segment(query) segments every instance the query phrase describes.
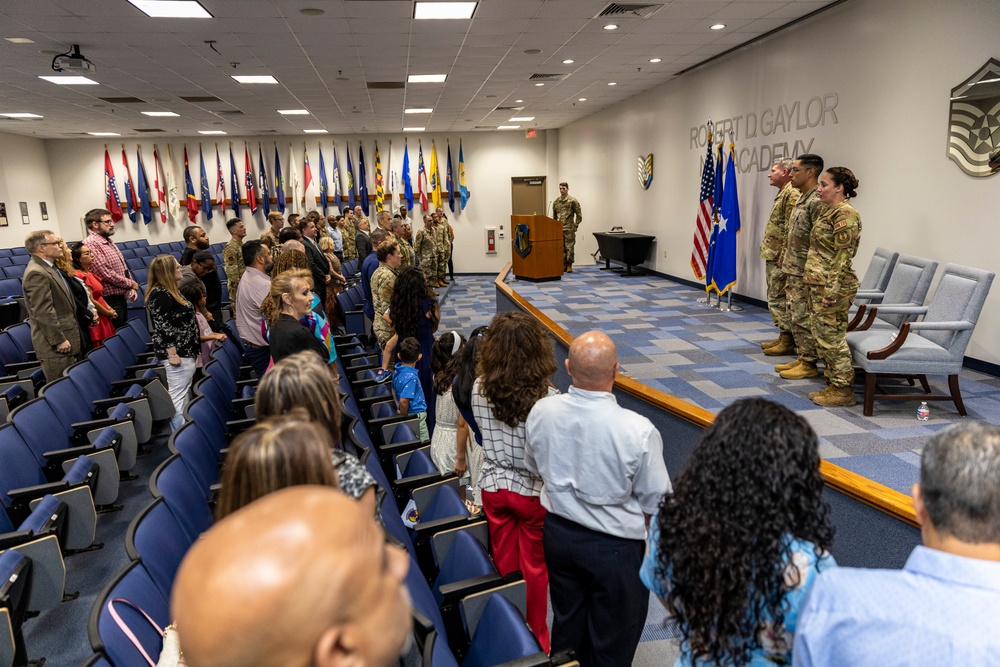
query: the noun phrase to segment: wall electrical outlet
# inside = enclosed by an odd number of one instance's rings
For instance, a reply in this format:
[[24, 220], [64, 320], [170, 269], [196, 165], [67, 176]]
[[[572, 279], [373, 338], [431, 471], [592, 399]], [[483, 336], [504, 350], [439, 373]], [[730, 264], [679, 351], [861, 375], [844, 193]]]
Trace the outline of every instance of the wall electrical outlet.
[[667, 252], [666, 248], [663, 252], [663, 257], [666, 258], [667, 258]]

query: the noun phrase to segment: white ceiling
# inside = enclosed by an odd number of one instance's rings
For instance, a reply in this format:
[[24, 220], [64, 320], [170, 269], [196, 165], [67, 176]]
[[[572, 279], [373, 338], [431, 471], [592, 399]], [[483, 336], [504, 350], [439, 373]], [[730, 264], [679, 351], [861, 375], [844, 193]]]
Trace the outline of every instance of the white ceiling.
[[[609, 4], [608, 0], [481, 0], [471, 20], [414, 21], [412, 0], [200, 0], [213, 19], [153, 19], [123, 0], [0, 0], [0, 113], [37, 113], [43, 120], [0, 119], [0, 131], [54, 139], [94, 131], [112, 131], [139, 138], [141, 129], [162, 129], [167, 135], [190, 136], [201, 130], [220, 130], [239, 135], [291, 134], [318, 127], [334, 133], [398, 133], [403, 127], [426, 126], [427, 131], [450, 132], [495, 128], [514, 116], [535, 116], [535, 121], [518, 123], [524, 128], [555, 129], [666, 81], [682, 71], [832, 4], [834, 0], [649, 0], [663, 6], [650, 17], [594, 18]], [[98, 86], [59, 86], [37, 78], [51, 74], [52, 55], [68, 51], [71, 44], [80, 44], [82, 53], [96, 65]], [[445, 84], [408, 84], [401, 90], [370, 90], [367, 82], [404, 82], [407, 74], [447, 73]], [[231, 74], [272, 74], [280, 85], [242, 85], [231, 79]], [[539, 88], [528, 78], [538, 73], [566, 75]], [[433, 107], [433, 115], [403, 115], [403, 107]], [[308, 108], [310, 116], [279, 116], [277, 109]], [[140, 111], [176, 111], [180, 118], [152, 118]], [[145, 102], [120, 105], [99, 98], [138, 97]], [[222, 101], [195, 104], [180, 97], [213, 96]], [[322, 16], [303, 16], [302, 9], [323, 9]], [[495, 111], [496, 106], [524, 106], [523, 111]], [[12, 44], [10, 37], [31, 38], [32, 44]], [[608, 32], [602, 26], [614, 22], [621, 28]], [[725, 30], [710, 30], [714, 23], [725, 23]], [[215, 40], [216, 53], [204, 41]]]

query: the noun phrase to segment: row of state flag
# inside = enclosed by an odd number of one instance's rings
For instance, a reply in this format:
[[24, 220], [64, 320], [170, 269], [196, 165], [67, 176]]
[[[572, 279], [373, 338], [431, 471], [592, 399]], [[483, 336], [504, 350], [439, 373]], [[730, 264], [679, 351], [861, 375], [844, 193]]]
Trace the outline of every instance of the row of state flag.
[[[156, 201], [161, 222], [180, 219], [184, 211], [192, 224], [200, 212], [210, 221], [217, 206], [223, 216], [229, 208], [237, 218], [241, 216], [241, 206], [244, 202], [252, 216], [261, 210], [265, 218], [270, 214], [273, 196], [277, 210], [284, 213], [288, 195], [295, 205], [303, 204], [308, 210], [317, 199], [324, 214], [331, 207], [343, 212], [345, 200], [349, 208], [359, 205], [367, 216], [372, 210], [367, 184], [367, 170], [363, 146], [358, 146], [357, 181], [349, 141], [346, 146], [346, 187], [344, 191], [336, 143], [333, 147], [332, 178], [328, 178], [321, 142], [318, 147], [318, 178], [314, 178], [307, 144], [302, 147], [302, 180], [298, 175], [296, 148], [290, 144], [288, 181], [283, 176], [277, 143], [274, 144], [273, 177], [268, 176], [262, 145], [258, 143], [256, 175], [249, 145], [244, 141], [243, 172], [239, 171], [231, 142], [229, 148], [229, 183], [228, 200], [222, 159], [216, 143], [216, 168], [214, 193], [210, 185], [202, 145], [198, 146], [200, 177], [197, 189], [192, 178], [187, 145], [183, 145], [184, 188], [182, 192], [173, 174], [174, 157], [168, 144], [166, 162], [161, 157], [158, 146], [153, 147], [153, 181], [148, 178], [141, 147], [136, 147], [137, 186], [134, 182], [124, 143], [122, 148], [126, 201], [121, 202], [110, 153], [105, 145], [104, 175], [106, 207], [116, 222], [127, 216], [136, 223], [140, 214], [146, 224], [154, 219], [151, 202]], [[425, 164], [422, 143], [418, 141], [416, 189], [412, 181], [408, 146], [405, 142], [400, 179], [391, 166], [392, 144], [390, 140], [388, 161], [384, 172], [377, 140], [374, 146], [374, 210], [377, 214], [388, 207], [391, 213], [400, 194], [411, 211], [418, 202], [423, 211], [448, 204], [452, 212], [465, 209], [470, 196], [466, 183], [463, 146], [459, 141], [457, 172], [453, 169], [452, 152], [448, 141], [445, 180], [441, 179], [435, 141], [431, 143], [429, 169]], [[310, 198], [314, 182], [318, 190], [318, 197]]]
[[728, 161], [724, 159], [723, 150], [724, 140], [718, 142], [714, 156], [712, 131], [708, 135], [706, 152], [700, 185], [698, 208], [690, 263], [696, 277], [704, 282], [707, 293], [714, 291], [721, 296], [734, 287], [737, 281], [736, 267], [737, 263], [737, 236], [740, 230], [741, 222], [736, 179], [735, 154], [735, 144], [731, 141], [729, 145]]

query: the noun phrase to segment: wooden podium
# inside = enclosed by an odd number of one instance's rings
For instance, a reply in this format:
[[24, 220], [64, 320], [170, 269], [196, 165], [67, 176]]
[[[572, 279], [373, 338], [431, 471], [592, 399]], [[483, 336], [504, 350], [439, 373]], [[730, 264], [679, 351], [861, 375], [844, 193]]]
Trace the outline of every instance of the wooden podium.
[[[520, 279], [537, 280], [547, 280], [560, 279], [563, 272], [563, 234], [561, 222], [544, 215], [511, 215], [512, 252], [512, 269], [515, 276]], [[516, 249], [518, 225], [525, 225], [529, 228], [530, 252], [523, 258]]]

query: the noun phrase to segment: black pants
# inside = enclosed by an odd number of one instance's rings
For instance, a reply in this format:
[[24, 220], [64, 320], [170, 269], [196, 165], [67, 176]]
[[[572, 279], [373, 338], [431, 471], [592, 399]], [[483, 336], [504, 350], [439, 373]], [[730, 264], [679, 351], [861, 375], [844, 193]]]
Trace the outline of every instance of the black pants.
[[127, 301], [125, 295], [105, 295], [104, 298], [109, 307], [115, 311], [118, 316], [111, 320], [116, 330], [128, 324]]
[[631, 665], [647, 618], [649, 593], [638, 576], [646, 548], [643, 541], [619, 538], [591, 530], [550, 512], [546, 517], [543, 532], [543, 543], [554, 616], [551, 637], [552, 652], [574, 649], [582, 667], [619, 667]]
[[262, 378], [270, 361], [270, 351], [268, 346], [258, 347], [250, 347], [244, 343], [245, 347], [244, 359], [254, 370], [258, 378]]
[[454, 247], [453, 242], [450, 246], [450, 251], [448, 263], [448, 272], [450, 280], [454, 281], [454, 262], [453, 264]]

